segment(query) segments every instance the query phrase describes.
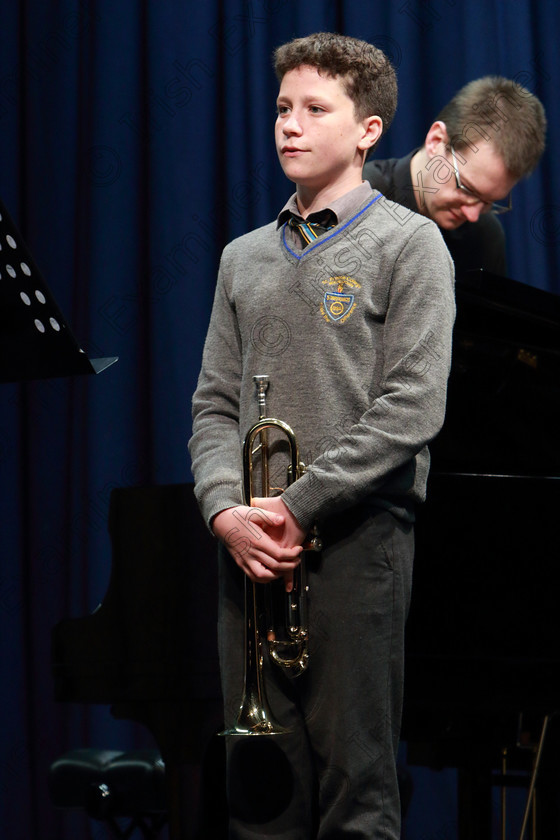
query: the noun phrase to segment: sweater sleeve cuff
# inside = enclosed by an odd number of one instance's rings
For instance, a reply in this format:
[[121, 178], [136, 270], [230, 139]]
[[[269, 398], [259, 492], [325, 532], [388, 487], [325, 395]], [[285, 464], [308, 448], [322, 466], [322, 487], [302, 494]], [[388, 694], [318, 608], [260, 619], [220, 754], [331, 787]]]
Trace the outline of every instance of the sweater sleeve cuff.
[[313, 471], [308, 471], [300, 478], [284, 491], [282, 498], [287, 507], [295, 517], [303, 530], [309, 531], [318, 520], [317, 511], [321, 511], [322, 518], [327, 505], [333, 504], [332, 491], [330, 493]]
[[239, 505], [243, 504], [243, 499], [240, 485], [228, 483], [217, 484], [198, 494], [198, 501], [204, 520], [211, 531], [211, 523], [213, 519], [220, 511]]

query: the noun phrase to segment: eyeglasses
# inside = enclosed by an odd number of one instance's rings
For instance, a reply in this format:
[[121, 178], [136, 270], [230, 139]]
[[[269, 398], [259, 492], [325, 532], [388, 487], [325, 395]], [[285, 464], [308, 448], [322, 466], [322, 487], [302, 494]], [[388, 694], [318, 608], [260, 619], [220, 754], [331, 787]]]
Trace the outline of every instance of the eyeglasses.
[[481, 203], [485, 206], [482, 212], [490, 212], [496, 215], [503, 214], [512, 210], [512, 194], [510, 192], [507, 198], [507, 204], [496, 202], [490, 202], [486, 201], [468, 188], [462, 185], [455, 155], [453, 147], [450, 147], [457, 188], [466, 196], [472, 200], [472, 203]]

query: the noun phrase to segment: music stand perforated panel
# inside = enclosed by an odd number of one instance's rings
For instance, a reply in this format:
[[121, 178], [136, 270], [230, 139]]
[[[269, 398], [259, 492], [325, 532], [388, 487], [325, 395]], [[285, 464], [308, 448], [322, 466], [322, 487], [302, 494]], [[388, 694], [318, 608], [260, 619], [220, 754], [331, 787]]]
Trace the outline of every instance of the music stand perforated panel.
[[9, 382], [84, 374], [98, 373], [117, 361], [117, 356], [90, 360], [79, 345], [36, 264], [28, 248], [5, 207], [0, 200], [0, 382]]

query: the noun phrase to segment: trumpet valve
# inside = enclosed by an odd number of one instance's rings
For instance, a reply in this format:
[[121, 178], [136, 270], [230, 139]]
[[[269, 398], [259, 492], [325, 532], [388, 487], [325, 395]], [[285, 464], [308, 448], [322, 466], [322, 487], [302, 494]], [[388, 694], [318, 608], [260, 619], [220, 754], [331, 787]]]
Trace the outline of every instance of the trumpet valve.
[[323, 547], [323, 543], [318, 531], [317, 526], [313, 526], [313, 527], [302, 545], [302, 549], [306, 551], [321, 551]]

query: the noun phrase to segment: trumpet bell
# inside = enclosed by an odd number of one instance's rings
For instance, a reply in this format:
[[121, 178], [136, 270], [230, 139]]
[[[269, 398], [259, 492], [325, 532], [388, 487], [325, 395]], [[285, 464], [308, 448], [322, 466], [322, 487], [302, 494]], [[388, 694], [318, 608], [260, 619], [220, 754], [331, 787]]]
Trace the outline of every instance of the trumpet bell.
[[286, 734], [290, 731], [282, 726], [274, 719], [266, 701], [260, 695], [248, 692], [244, 695], [243, 702], [236, 723], [231, 727], [219, 733], [221, 735], [266, 735], [270, 736]]
[[262, 669], [262, 643], [258, 625], [261, 608], [259, 595], [263, 592], [246, 577], [245, 582], [245, 666], [243, 694], [237, 720], [233, 725], [221, 731], [219, 735], [282, 735], [290, 731], [278, 723], [272, 714], [267, 699]]

